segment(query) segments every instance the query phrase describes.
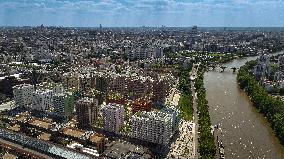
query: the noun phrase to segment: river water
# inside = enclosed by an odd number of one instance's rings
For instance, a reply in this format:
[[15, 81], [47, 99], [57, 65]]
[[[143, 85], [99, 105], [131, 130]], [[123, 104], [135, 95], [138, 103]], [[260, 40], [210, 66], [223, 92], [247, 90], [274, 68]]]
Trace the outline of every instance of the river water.
[[237, 74], [232, 72], [231, 67], [239, 67], [245, 64], [245, 62], [256, 59], [256, 57], [250, 57], [248, 58], [235, 60], [224, 65], [228, 67], [223, 73], [220, 73], [220, 69], [213, 70], [205, 73], [204, 78], [205, 87], [207, 91], [206, 93], [209, 104], [209, 108], [211, 119], [213, 125], [220, 124], [222, 131], [218, 130], [216, 133], [223, 144], [225, 148], [225, 156], [230, 159], [239, 158], [243, 159], [252, 158], [259, 158], [284, 159], [284, 146], [281, 145], [266, 120], [256, 109], [250, 101], [250, 100], [246, 95], [238, 86], [236, 78]]

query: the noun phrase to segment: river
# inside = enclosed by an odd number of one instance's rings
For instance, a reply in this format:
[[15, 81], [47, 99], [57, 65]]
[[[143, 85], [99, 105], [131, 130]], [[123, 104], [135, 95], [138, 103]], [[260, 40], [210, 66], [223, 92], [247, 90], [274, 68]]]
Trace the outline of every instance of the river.
[[252, 158], [259, 158], [284, 159], [284, 148], [274, 134], [267, 121], [256, 109], [250, 101], [249, 97], [238, 87], [237, 79], [236, 78], [237, 74], [232, 72], [229, 68], [234, 67], [238, 68], [243, 65], [248, 61], [256, 59], [258, 57], [248, 57], [250, 58], [238, 59], [223, 65], [229, 67], [222, 73], [220, 73], [220, 69], [213, 70], [205, 73], [204, 78], [205, 87], [207, 91], [206, 93], [209, 106], [210, 117], [213, 125], [220, 124], [222, 131], [217, 131], [218, 136], [222, 141], [225, 148], [225, 156], [230, 159], [239, 158], [243, 159]]

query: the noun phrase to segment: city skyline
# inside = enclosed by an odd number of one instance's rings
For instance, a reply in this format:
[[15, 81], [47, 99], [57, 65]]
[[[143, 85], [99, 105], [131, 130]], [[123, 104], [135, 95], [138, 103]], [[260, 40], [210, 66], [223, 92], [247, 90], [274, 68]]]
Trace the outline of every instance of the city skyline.
[[96, 1], [60, 0], [25, 0], [21, 1], [17, 0], [2, 0], [0, 4], [1, 9], [0, 14], [0, 26], [37, 26], [42, 24], [46, 26], [86, 27], [98, 27], [101, 23], [103, 27], [131, 27], [148, 26], [155, 27], [159, 26], [180, 27], [189, 27], [194, 25], [208, 27], [284, 27], [284, 22], [279, 19], [284, 19], [284, 1], [282, 0], [220, 0], [195, 0], [191, 1], [183, 0], [142, 0], [138, 1], [132, 0], [100, 0]]

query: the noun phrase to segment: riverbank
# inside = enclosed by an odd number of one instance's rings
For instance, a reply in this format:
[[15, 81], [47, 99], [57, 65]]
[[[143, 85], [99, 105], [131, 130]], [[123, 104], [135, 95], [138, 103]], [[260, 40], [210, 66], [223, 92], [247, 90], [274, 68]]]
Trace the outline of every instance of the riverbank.
[[263, 87], [261, 87], [254, 77], [250, 72], [250, 71], [256, 63], [255, 61], [250, 61], [245, 64], [245, 65], [241, 67], [238, 73], [237, 78], [240, 88], [243, 89], [250, 98], [255, 107], [266, 117], [268, 122], [269, 122], [271, 127], [274, 131], [276, 135], [279, 139], [283, 146], [284, 142], [284, 102], [279, 98], [274, 98], [265, 91]]
[[[208, 101], [210, 116], [212, 125], [219, 125], [218, 134], [219, 140], [221, 140], [225, 148], [225, 154], [226, 158], [263, 158], [284, 159], [284, 148], [280, 143], [266, 119], [259, 112], [253, 105], [248, 96], [239, 87], [237, 80], [237, 73], [233, 73], [232, 71], [227, 71], [220, 73], [221, 69], [217, 68], [213, 70], [206, 71], [204, 75], [204, 85], [206, 89], [206, 97]], [[254, 60], [258, 57], [248, 57], [246, 58], [240, 58], [224, 64], [222, 65], [228, 68], [236, 67], [239, 68], [244, 65], [248, 61]], [[284, 53], [282, 52], [276, 52], [274, 55]]]

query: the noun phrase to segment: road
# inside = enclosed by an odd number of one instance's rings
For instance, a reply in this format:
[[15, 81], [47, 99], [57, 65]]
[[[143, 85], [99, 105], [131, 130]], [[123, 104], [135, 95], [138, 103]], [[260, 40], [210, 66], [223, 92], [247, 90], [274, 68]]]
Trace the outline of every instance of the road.
[[[197, 72], [198, 68], [196, 69], [193, 67], [190, 73], [191, 74], [190, 79], [191, 91], [193, 98], [193, 110], [194, 108], [193, 115], [193, 121], [181, 121], [180, 125], [179, 126], [179, 131], [180, 133], [177, 139], [172, 143], [170, 147], [170, 151], [167, 157], [168, 158], [175, 158], [186, 159], [190, 158], [191, 159], [195, 158], [199, 158], [198, 151], [198, 132], [197, 134], [198, 126], [198, 118], [197, 109], [196, 94], [194, 84], [194, 80], [197, 76]], [[170, 93], [167, 99], [167, 104], [178, 106], [178, 102], [180, 97], [180, 95], [177, 89], [173, 88]], [[188, 152], [189, 153], [185, 153], [185, 148], [187, 148]]]
[[193, 102], [193, 122], [195, 123], [195, 127], [194, 131], [195, 129], [194, 135], [195, 133], [194, 139], [195, 143], [194, 146], [195, 144], [195, 148], [194, 150], [196, 155], [195, 158], [199, 158], [198, 149], [198, 122], [197, 105], [197, 96], [195, 90], [194, 81], [197, 76], [197, 72], [198, 68], [195, 68], [195, 63], [192, 68], [190, 80], [191, 86], [191, 90]]

